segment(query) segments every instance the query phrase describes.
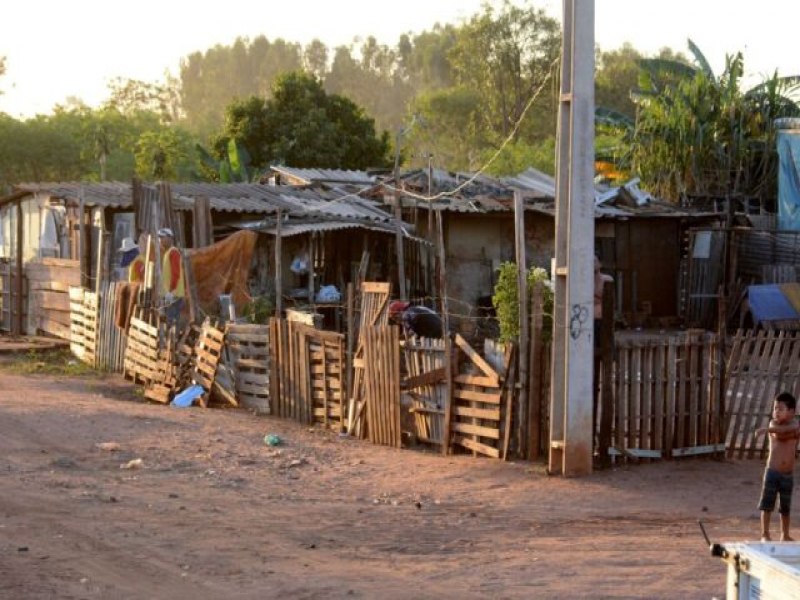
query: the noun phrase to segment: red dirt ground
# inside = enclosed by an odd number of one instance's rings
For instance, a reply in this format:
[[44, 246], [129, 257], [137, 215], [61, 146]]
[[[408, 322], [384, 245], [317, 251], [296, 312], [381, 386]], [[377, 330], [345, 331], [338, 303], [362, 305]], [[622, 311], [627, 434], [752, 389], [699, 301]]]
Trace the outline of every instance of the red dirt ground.
[[[119, 378], [20, 376], [0, 371], [0, 598], [10, 598], [396, 598], [704, 598], [723, 596], [726, 566], [709, 553], [696, 522], [702, 518], [714, 541], [757, 539], [758, 525], [757, 501], [762, 465], [759, 461], [733, 462], [698, 460], [629, 466], [574, 480], [547, 476], [541, 464], [507, 463], [464, 456], [445, 457], [425, 451], [388, 449], [272, 417], [257, 417], [242, 410], [180, 409], [141, 402], [131, 385]], [[285, 445], [272, 449], [262, 442], [266, 433], [279, 434]], [[119, 465], [141, 457], [139, 469], [121, 469]], [[110, 441], [120, 445], [116, 452], [97, 446]]]

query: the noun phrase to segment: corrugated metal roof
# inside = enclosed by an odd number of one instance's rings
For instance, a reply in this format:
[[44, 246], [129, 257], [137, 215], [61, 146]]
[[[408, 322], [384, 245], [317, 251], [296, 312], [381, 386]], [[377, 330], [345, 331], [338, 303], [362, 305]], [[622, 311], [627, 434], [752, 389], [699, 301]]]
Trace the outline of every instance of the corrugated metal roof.
[[14, 186], [15, 190], [37, 194], [42, 194], [78, 204], [82, 191], [85, 205], [90, 207], [101, 206], [124, 208], [132, 206], [130, 184], [119, 182], [89, 183], [22, 183]]
[[537, 194], [543, 198], [555, 199], [556, 191], [556, 183], [554, 178], [546, 174], [531, 167], [516, 176], [503, 178], [502, 181], [509, 186]]
[[[239, 183], [227, 184], [205, 183], [182, 183], [170, 185], [174, 209], [189, 210], [194, 206], [194, 199], [198, 197], [208, 197], [212, 209], [221, 212], [264, 214], [275, 214], [279, 208], [285, 213], [293, 216], [314, 215], [328, 218], [388, 222], [393, 219], [382, 207], [380, 203], [359, 197], [355, 194], [341, 195], [331, 191], [302, 189], [291, 186], [273, 186], [262, 184]], [[57, 183], [19, 184], [10, 198], [18, 198], [20, 193], [43, 194], [77, 204], [82, 193], [86, 206], [99, 206], [119, 208], [132, 208], [131, 183], [114, 182], [110, 183]], [[144, 185], [145, 191], [152, 194], [157, 190], [153, 185]]]
[[[371, 223], [347, 221], [315, 221], [313, 222], [286, 222], [281, 224], [281, 237], [289, 237], [314, 232], [332, 231], [352, 229], [357, 229], [375, 231], [395, 236], [396, 232], [393, 223]], [[236, 228], [262, 232], [272, 235], [277, 235], [277, 229], [273, 220], [235, 224]], [[401, 231], [404, 237], [420, 243], [431, 244], [428, 240], [411, 235], [404, 227]]]
[[281, 174], [303, 181], [307, 184], [318, 183], [342, 183], [371, 185], [376, 182], [376, 177], [364, 171], [356, 170], [328, 169], [304, 168], [297, 168], [278, 165], [271, 165], [270, 170], [276, 173]]

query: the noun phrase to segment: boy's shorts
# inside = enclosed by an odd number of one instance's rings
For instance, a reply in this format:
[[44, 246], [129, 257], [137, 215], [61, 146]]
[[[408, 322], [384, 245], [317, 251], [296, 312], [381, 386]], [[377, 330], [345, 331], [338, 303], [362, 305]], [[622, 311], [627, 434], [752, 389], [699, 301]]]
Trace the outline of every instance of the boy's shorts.
[[785, 474], [773, 469], [766, 469], [764, 475], [762, 493], [758, 508], [762, 511], [773, 511], [775, 507], [776, 498], [780, 498], [780, 506], [779, 510], [780, 514], [787, 515], [790, 513], [791, 498], [793, 487], [793, 478], [792, 474]]

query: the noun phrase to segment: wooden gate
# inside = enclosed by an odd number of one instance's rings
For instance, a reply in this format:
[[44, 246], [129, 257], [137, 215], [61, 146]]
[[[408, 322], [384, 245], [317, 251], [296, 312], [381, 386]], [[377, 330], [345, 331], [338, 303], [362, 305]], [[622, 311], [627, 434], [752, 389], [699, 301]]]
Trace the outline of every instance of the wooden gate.
[[348, 415], [347, 430], [349, 434], [364, 438], [365, 432], [362, 424], [364, 417], [363, 412], [365, 396], [364, 365], [364, 332], [366, 328], [388, 324], [388, 303], [391, 291], [391, 284], [387, 282], [362, 282], [360, 287], [361, 305], [358, 332], [358, 342], [353, 359], [353, 381], [350, 399], [348, 405]]
[[369, 327], [362, 331], [362, 338], [364, 342], [364, 376], [365, 388], [364, 401], [367, 426], [367, 436], [370, 441], [377, 444], [401, 447], [400, 384], [400, 359], [399, 328], [395, 326], [383, 326], [381, 327]]
[[338, 431], [344, 427], [343, 383], [345, 367], [344, 354], [344, 335], [334, 332], [322, 331], [301, 323], [272, 318], [270, 322], [270, 359], [271, 363], [270, 392], [272, 414], [310, 424], [316, 422]]
[[[512, 346], [508, 345], [504, 359], [504, 371], [501, 375], [482, 357], [472, 348], [464, 338], [456, 334], [454, 340], [457, 348], [456, 365], [452, 396], [449, 414], [445, 414], [445, 429], [451, 446], [458, 446], [469, 450], [476, 454], [481, 454], [496, 458], [505, 457], [508, 451], [511, 426], [513, 391], [504, 387], [505, 380], [513, 381], [513, 376], [505, 378], [512, 363]], [[459, 368], [459, 360], [467, 359], [469, 363], [467, 370]]]
[[756, 439], [754, 433], [757, 428], [767, 426], [771, 417], [772, 402], [776, 394], [787, 391], [796, 396], [800, 393], [800, 333], [765, 331], [739, 330], [734, 338], [726, 369], [726, 397], [727, 409], [724, 422], [728, 456], [742, 458], [764, 457], [767, 449], [768, 440], [766, 435]]
[[411, 399], [415, 435], [418, 440], [432, 444], [441, 445], [444, 438], [443, 432], [445, 408], [447, 404], [447, 385], [446, 381], [447, 371], [445, 365], [446, 349], [445, 340], [413, 337], [401, 343], [408, 377], [401, 384], [403, 389]]
[[225, 340], [225, 345], [233, 372], [235, 395], [244, 407], [254, 410], [259, 413], [270, 414], [269, 391], [270, 387], [269, 340], [269, 326], [256, 324], [236, 324], [230, 323], [226, 325]]
[[690, 332], [677, 336], [617, 336], [616, 345], [617, 358], [614, 369], [615, 406], [614, 425], [614, 451], [639, 458], [659, 458], [719, 452], [724, 451], [719, 388], [720, 369], [716, 335], [702, 331]]

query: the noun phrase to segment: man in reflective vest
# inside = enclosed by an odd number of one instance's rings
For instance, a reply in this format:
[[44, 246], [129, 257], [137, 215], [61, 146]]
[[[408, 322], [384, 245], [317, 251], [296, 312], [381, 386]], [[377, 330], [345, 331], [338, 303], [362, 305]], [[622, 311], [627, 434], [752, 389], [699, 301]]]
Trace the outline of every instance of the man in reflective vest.
[[174, 234], [170, 228], [163, 228], [158, 231], [158, 235], [161, 248], [162, 258], [161, 287], [165, 305], [165, 312], [168, 324], [176, 323], [183, 309], [185, 302], [185, 284], [181, 251], [174, 244]]

